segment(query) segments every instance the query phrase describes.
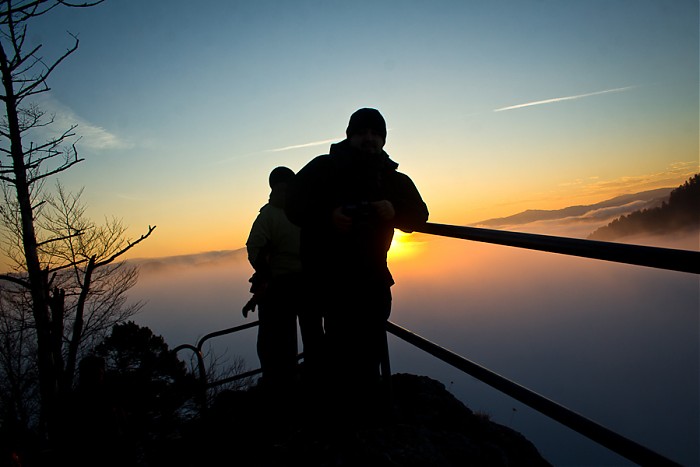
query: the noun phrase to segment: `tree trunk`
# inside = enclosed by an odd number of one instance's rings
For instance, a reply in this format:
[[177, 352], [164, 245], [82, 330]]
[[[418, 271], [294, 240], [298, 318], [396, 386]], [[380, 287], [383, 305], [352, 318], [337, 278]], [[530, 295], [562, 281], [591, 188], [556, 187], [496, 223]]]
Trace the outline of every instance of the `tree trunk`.
[[58, 387], [58, 374], [52, 348], [51, 325], [48, 291], [48, 278], [41, 269], [38, 252], [33, 213], [22, 144], [18, 113], [18, 103], [14, 92], [12, 73], [4, 49], [0, 43], [0, 70], [5, 91], [5, 101], [7, 113], [7, 121], [10, 139], [10, 148], [15, 179], [14, 183], [21, 214], [22, 239], [32, 302], [32, 309], [37, 332], [38, 359], [41, 402], [41, 422], [46, 435], [51, 438]]
[[77, 356], [83, 333], [84, 319], [84, 314], [85, 306], [90, 289], [93, 272], [96, 266], [96, 257], [92, 255], [86, 268], [79, 298], [76, 307], [72, 333], [68, 348], [68, 354], [67, 358], [64, 382], [66, 389], [70, 389], [74, 377], [77, 360]]

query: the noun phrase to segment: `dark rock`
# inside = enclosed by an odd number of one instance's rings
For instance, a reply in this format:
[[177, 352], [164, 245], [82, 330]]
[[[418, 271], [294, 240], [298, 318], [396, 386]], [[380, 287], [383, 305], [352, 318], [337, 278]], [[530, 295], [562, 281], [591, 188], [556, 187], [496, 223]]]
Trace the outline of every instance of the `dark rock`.
[[532, 443], [516, 431], [491, 421], [485, 416], [474, 413], [446, 390], [444, 385], [428, 377], [396, 373], [391, 380], [390, 410], [371, 416], [364, 414], [352, 424], [337, 418], [332, 406], [324, 404], [319, 413], [300, 412], [294, 404], [285, 411], [278, 406], [272, 411], [263, 405], [264, 393], [257, 388], [221, 394], [208, 413], [191, 432], [197, 439], [182, 440], [183, 446], [198, 446], [197, 456], [181, 455], [182, 465], [222, 465], [282, 467], [287, 466], [329, 467], [334, 466], [398, 466], [413, 467], [423, 466], [446, 467], [471, 465], [484, 466], [549, 466]]

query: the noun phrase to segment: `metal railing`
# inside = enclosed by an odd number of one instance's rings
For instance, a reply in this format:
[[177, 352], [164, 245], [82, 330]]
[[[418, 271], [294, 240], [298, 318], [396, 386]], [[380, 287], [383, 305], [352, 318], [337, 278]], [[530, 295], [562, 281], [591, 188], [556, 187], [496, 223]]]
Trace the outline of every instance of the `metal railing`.
[[203, 348], [205, 343], [213, 338], [230, 334], [254, 327], [259, 325], [259, 321], [252, 321], [252, 322], [242, 325], [221, 330], [210, 333], [200, 338], [196, 345], [186, 344], [179, 345], [172, 350], [177, 353], [182, 350], [191, 350], [194, 354], [197, 360], [197, 368], [199, 375], [199, 381], [204, 392], [208, 388], [248, 377], [254, 376], [261, 373], [262, 369], [257, 369], [227, 378], [213, 382], [209, 382], [206, 372], [206, 367], [204, 359]]
[[387, 331], [394, 335], [450, 365], [464, 372], [545, 415], [557, 421], [607, 448], [640, 465], [652, 465], [656, 466], [679, 465], [663, 456], [633, 441], [628, 439], [593, 421], [582, 416], [575, 412], [491, 371], [416, 334], [391, 322], [387, 322]]
[[469, 240], [562, 254], [608, 261], [690, 273], [700, 274], [700, 252], [665, 248], [636, 245], [535, 234], [440, 224], [427, 223], [422, 227], [414, 230], [417, 232], [459, 239]]
[[[693, 251], [625, 244], [553, 236], [440, 224], [428, 223], [414, 231], [439, 236], [469, 240], [615, 262], [695, 274], [700, 274], [700, 252]], [[432, 342], [389, 321], [387, 321], [387, 331], [405, 341], [553, 419], [639, 465], [680, 465], [675, 462], [579, 414]], [[202, 352], [203, 344], [212, 338], [240, 331], [259, 325], [256, 321], [244, 325], [226, 329], [208, 334], [201, 338], [196, 346], [186, 344], [176, 347], [175, 351], [186, 349], [194, 351], [198, 361], [198, 368], [203, 389], [261, 373], [260, 369], [254, 370], [215, 382], [208, 382]], [[382, 361], [382, 375], [390, 376], [390, 367], [387, 348], [386, 358]]]

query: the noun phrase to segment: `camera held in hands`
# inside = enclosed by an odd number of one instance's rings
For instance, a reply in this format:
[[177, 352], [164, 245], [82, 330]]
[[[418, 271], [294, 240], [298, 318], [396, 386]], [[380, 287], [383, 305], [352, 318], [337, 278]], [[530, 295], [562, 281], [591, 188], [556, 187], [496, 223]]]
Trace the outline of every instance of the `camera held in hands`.
[[367, 222], [370, 218], [374, 211], [371, 203], [366, 201], [362, 201], [362, 202], [347, 204], [343, 206], [342, 211], [345, 216], [352, 218], [355, 223]]

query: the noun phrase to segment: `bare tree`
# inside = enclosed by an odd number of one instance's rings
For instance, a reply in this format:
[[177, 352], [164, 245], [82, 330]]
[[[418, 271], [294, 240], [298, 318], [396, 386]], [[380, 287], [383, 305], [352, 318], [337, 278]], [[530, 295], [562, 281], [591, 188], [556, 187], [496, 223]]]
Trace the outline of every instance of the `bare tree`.
[[13, 285], [3, 287], [0, 283], [0, 418], [7, 426], [4, 428], [17, 432], [30, 425], [32, 419], [35, 419], [38, 411], [36, 348], [35, 332], [31, 312], [31, 305], [26, 299], [26, 294], [12, 293]]
[[[134, 241], [124, 240], [125, 230], [118, 221], [110, 221], [102, 228], [86, 220], [78, 196], [72, 197], [59, 188], [57, 198], [50, 198], [44, 190], [45, 181], [50, 177], [62, 173], [81, 161], [75, 143], [75, 125], [59, 131], [44, 141], [29, 141], [32, 130], [45, 130], [54, 123], [54, 116], [48, 115], [30, 101], [32, 96], [50, 91], [47, 80], [60, 64], [78, 49], [79, 37], [70, 34], [71, 44], [63, 54], [50, 61], [41, 56], [41, 45], [30, 47], [27, 42], [27, 26], [32, 20], [60, 7], [90, 8], [104, 0], [76, 3], [60, 0], [0, 0], [0, 98], [5, 108], [5, 115], [0, 118], [0, 180], [3, 185], [2, 217], [8, 233], [5, 248], [17, 267], [14, 273], [0, 276], [0, 283], [11, 285], [14, 292], [25, 291], [27, 305], [31, 311], [41, 408], [41, 428], [50, 439], [55, 428], [54, 419], [61, 389], [70, 383], [80, 346], [114, 321], [116, 312], [128, 314], [134, 309], [123, 308], [123, 294], [136, 280], [135, 274], [114, 261], [149, 236], [155, 227]], [[64, 332], [67, 316], [72, 316], [70, 332]]]
[[54, 291], [60, 290], [63, 296], [63, 324], [71, 323], [71, 328], [64, 331], [64, 341], [67, 345], [63, 386], [64, 390], [70, 388], [82, 345], [92, 347], [107, 335], [114, 324], [124, 322], [141, 308], [141, 302], [125, 306], [126, 292], [137, 283], [138, 269], [116, 259], [149, 236], [156, 227], [149, 227], [147, 232], [135, 241], [127, 240], [125, 227], [119, 219], [107, 219], [103, 225], [97, 225], [85, 216], [85, 208], [80, 199], [82, 192], [75, 195], [66, 192], [61, 185], [57, 184], [56, 195], [47, 200], [47, 211], [38, 223], [42, 231], [52, 239], [40, 245], [40, 253], [51, 275], [50, 284]]

